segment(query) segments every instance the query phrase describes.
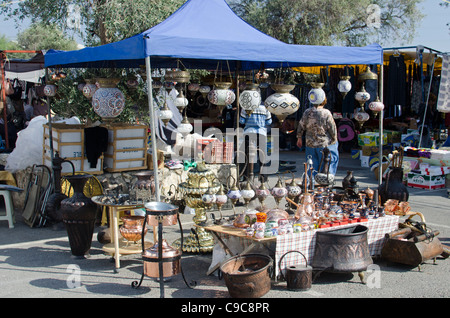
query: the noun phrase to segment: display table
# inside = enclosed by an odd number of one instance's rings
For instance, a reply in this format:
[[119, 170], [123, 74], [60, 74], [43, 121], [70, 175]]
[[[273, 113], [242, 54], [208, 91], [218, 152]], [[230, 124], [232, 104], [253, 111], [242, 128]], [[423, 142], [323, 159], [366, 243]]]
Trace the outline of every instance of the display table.
[[[244, 254], [261, 244], [266, 248], [272, 249], [269, 244], [275, 244], [275, 271], [278, 275], [280, 271], [279, 262], [282, 256], [288, 252], [294, 250], [299, 251], [304, 254], [309, 265], [311, 262], [314, 254], [316, 233], [319, 231], [327, 231], [351, 227], [360, 224], [368, 227], [368, 243], [371, 256], [381, 255], [381, 251], [385, 238], [385, 234], [398, 229], [399, 216], [393, 215], [388, 215], [375, 219], [371, 218], [366, 222], [355, 223], [327, 228], [276, 236], [276, 237], [257, 239], [247, 237], [245, 230], [229, 226], [208, 226], [203, 228], [212, 232], [217, 243], [225, 254], [232, 256], [239, 254]], [[297, 253], [290, 253], [283, 258], [283, 267], [299, 264], [305, 264], [305, 261], [301, 255]], [[210, 274], [220, 267], [223, 260], [219, 260], [216, 264], [212, 263], [210, 268], [207, 274]], [[241, 246], [238, 252], [234, 247], [234, 252], [229, 246], [233, 244], [236, 248], [237, 244]], [[213, 254], [213, 263], [215, 258]]]
[[[240, 254], [245, 254], [252, 249], [256, 247], [257, 244], [261, 246], [270, 250], [270, 244], [274, 244], [276, 241], [276, 237], [265, 238], [259, 239], [252, 237], [247, 237], [245, 230], [229, 225], [230, 226], [222, 225], [215, 225], [213, 226], [206, 226], [202, 227], [202, 228], [211, 232], [214, 238], [217, 243], [228, 256], [234, 256], [238, 254], [231, 249], [228, 242], [225, 242], [225, 239], [229, 239], [231, 237], [235, 238], [239, 241], [239, 245], [244, 249], [238, 253]], [[207, 275], [209, 275], [215, 271], [221, 266], [221, 262], [217, 262], [217, 264], [213, 264], [207, 272]]]
[[[319, 231], [329, 231], [354, 226], [359, 224], [368, 227], [367, 238], [371, 257], [381, 255], [381, 251], [385, 240], [385, 234], [398, 229], [399, 216], [393, 215], [388, 215], [375, 219], [369, 218], [368, 222], [363, 222], [309, 231], [298, 233], [294, 233], [286, 235], [277, 236], [275, 259], [275, 268], [277, 275], [281, 269], [279, 267], [279, 262], [282, 256], [286, 253], [293, 250], [300, 251], [305, 257], [309, 265], [312, 261], [314, 254], [316, 242], [316, 233]], [[305, 264], [304, 258], [300, 255], [296, 253], [291, 253], [283, 258], [283, 269], [288, 266], [299, 264]]]
[[[110, 221], [110, 225], [111, 243], [105, 244], [102, 249], [106, 252], [114, 257], [115, 261], [115, 270], [116, 274], [120, 268], [120, 255], [136, 254], [142, 252], [142, 245], [139, 241], [139, 243], [130, 242], [121, 237], [119, 233], [119, 227], [118, 216], [120, 211], [135, 209], [144, 207], [144, 203], [134, 204], [120, 204], [106, 203], [101, 200], [102, 196], [95, 196], [91, 198], [93, 202], [100, 206], [104, 206], [108, 208], [109, 217]], [[145, 242], [145, 248], [151, 247], [153, 243]]]

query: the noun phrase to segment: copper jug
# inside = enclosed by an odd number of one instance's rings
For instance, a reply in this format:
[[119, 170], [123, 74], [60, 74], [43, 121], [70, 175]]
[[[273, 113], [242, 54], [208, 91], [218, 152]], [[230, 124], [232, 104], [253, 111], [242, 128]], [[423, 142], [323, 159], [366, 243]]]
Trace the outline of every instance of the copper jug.
[[162, 241], [162, 257], [163, 258], [159, 259], [158, 254], [158, 248], [159, 242], [157, 242], [151, 247], [147, 249], [143, 252], [144, 268], [144, 275], [154, 278], [159, 278], [159, 262], [163, 262], [162, 272], [163, 270], [163, 277], [171, 277], [176, 275], [181, 272], [181, 266], [180, 262], [181, 256], [181, 251], [170, 246], [164, 238]]

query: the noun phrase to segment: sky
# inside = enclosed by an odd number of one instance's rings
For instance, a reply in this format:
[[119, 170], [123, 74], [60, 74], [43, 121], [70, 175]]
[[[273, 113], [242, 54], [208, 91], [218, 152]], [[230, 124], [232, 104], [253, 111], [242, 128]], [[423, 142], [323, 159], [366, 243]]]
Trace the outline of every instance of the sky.
[[[424, 0], [420, 5], [420, 7], [425, 15], [425, 16], [417, 29], [415, 38], [409, 43], [403, 43], [399, 41], [391, 43], [385, 43], [382, 47], [404, 47], [422, 45], [441, 52], [450, 52], [450, 28], [445, 24], [450, 23], [450, 7], [442, 7], [438, 4], [445, 2], [450, 2], [450, 0]], [[28, 27], [28, 23], [24, 23], [17, 30], [14, 23], [12, 20], [4, 21], [4, 17], [0, 15], [0, 34], [6, 35], [8, 39], [13, 40], [15, 39], [18, 32], [23, 30]]]

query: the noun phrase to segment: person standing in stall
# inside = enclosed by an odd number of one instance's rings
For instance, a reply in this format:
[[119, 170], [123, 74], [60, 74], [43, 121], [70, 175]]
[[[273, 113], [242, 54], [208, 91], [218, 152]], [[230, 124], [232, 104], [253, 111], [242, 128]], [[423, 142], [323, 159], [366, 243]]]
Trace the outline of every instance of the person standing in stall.
[[336, 173], [339, 161], [338, 143], [337, 136], [337, 130], [335, 122], [331, 113], [328, 109], [324, 108], [327, 102], [326, 98], [321, 104], [307, 109], [299, 122], [297, 130], [297, 146], [301, 149], [303, 145], [302, 137], [305, 133], [305, 153], [307, 161], [310, 155], [313, 162], [314, 176], [318, 171], [322, 156], [322, 151], [326, 146], [330, 151], [331, 155], [331, 159], [329, 167], [329, 174], [334, 176]]

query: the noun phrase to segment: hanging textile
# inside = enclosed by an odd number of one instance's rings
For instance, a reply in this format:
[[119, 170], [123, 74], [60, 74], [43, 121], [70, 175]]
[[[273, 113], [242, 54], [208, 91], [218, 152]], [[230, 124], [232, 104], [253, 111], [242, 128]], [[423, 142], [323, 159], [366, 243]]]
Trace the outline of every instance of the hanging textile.
[[388, 111], [388, 115], [393, 117], [396, 112], [397, 114], [396, 109], [406, 106], [406, 95], [407, 91], [406, 84], [407, 80], [406, 75], [406, 66], [403, 55], [399, 55], [397, 56], [393, 55], [389, 57], [389, 64], [388, 79], [386, 97]]
[[441, 77], [439, 91], [437, 106], [437, 109], [439, 112], [450, 113], [450, 55], [444, 55], [442, 59], [443, 59], [441, 73]]

